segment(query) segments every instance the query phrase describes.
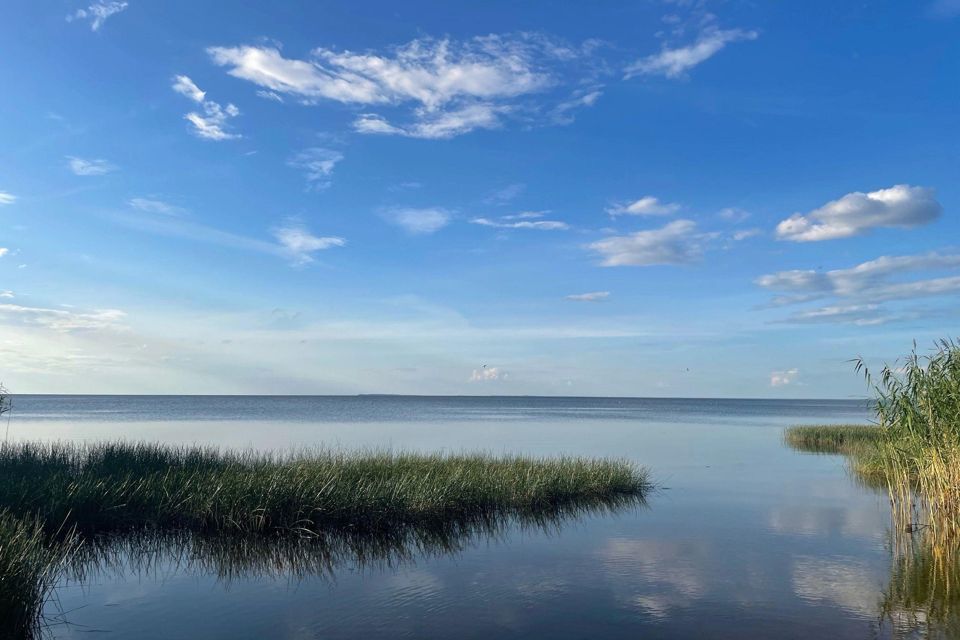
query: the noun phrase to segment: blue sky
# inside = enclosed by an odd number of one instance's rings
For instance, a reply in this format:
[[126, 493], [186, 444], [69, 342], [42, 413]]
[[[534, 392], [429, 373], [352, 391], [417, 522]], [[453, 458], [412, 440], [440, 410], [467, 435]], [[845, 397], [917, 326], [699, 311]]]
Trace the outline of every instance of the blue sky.
[[861, 355], [874, 365], [957, 332], [960, 285], [960, 134], [960, 2], [709, 2], [505, 3], [246, 3], [66, 1], [8, 3], [0, 31], [0, 348], [2, 381], [17, 392], [124, 393], [387, 393], [781, 397], [850, 397], [867, 391], [847, 360]]

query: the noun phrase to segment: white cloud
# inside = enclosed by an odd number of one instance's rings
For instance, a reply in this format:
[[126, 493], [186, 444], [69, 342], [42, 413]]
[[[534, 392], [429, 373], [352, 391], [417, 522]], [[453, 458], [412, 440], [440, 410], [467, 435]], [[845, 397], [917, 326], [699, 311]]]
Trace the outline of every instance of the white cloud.
[[770, 372], [770, 386], [775, 387], [786, 386], [795, 383], [799, 374], [799, 370], [795, 368], [787, 370]]
[[610, 296], [610, 291], [598, 291], [596, 292], [591, 292], [579, 294], [573, 294], [566, 296], [566, 300], [588, 302], [595, 302], [603, 300]]
[[66, 19], [69, 23], [75, 20], [89, 20], [92, 31], [98, 31], [107, 19], [123, 11], [128, 7], [128, 3], [124, 1], [113, 1], [101, 0], [90, 5], [85, 9], [79, 9], [73, 13], [67, 15]]
[[384, 211], [383, 216], [391, 223], [401, 227], [411, 234], [416, 235], [425, 235], [434, 233], [449, 224], [452, 215], [445, 209], [437, 207], [421, 208], [395, 207]]
[[418, 39], [395, 49], [389, 54], [340, 52], [320, 47], [311, 52], [311, 61], [284, 59], [276, 48], [264, 47], [212, 47], [207, 50], [216, 64], [229, 67], [228, 73], [275, 91], [309, 99], [328, 99], [346, 103], [375, 104], [415, 101], [428, 111], [434, 111], [457, 99], [485, 100], [520, 95], [545, 88], [550, 82], [549, 76], [537, 69], [532, 57], [534, 51], [532, 45], [522, 40], [514, 41], [496, 36], [488, 36], [461, 43], [446, 40]]
[[632, 202], [617, 204], [607, 209], [608, 213], [613, 216], [620, 215], [669, 215], [680, 209], [680, 204], [664, 203], [660, 202], [658, 198], [651, 196], [645, 196]]
[[637, 232], [623, 236], [614, 236], [588, 244], [587, 248], [600, 254], [603, 266], [641, 266], [683, 264], [694, 261], [702, 255], [702, 243], [703, 235], [696, 232], [696, 224], [689, 220], [676, 220], [658, 229]]
[[360, 133], [371, 134], [398, 135], [407, 135], [404, 130], [389, 123], [382, 116], [372, 113], [366, 113], [359, 116], [353, 123], [354, 130]]
[[772, 301], [779, 306], [831, 298], [842, 301], [815, 309], [795, 313], [783, 321], [800, 323], [821, 322], [849, 322], [862, 326], [872, 325], [914, 317], [916, 314], [888, 314], [878, 303], [944, 295], [960, 292], [960, 276], [946, 276], [910, 280], [905, 278], [910, 273], [960, 269], [960, 254], [933, 253], [899, 256], [883, 256], [857, 265], [851, 268], [826, 271], [810, 270], [789, 270], [762, 276], [755, 281], [759, 286], [782, 293]]
[[133, 208], [144, 212], [151, 213], [174, 216], [183, 215], [187, 211], [181, 207], [167, 203], [158, 199], [136, 197], [128, 200], [128, 205]]
[[315, 190], [327, 189], [331, 184], [331, 177], [335, 167], [344, 157], [342, 153], [327, 148], [316, 147], [303, 150], [288, 160], [287, 165], [304, 171], [310, 189]]
[[872, 229], [883, 227], [910, 228], [931, 222], [941, 215], [942, 209], [932, 189], [903, 184], [867, 193], [855, 192], [846, 195], [806, 214], [796, 213], [778, 224], [776, 231], [778, 239], [800, 242], [830, 240], [861, 235]]
[[[554, 67], [587, 56], [591, 48], [586, 45], [579, 50], [558, 45], [541, 36], [523, 34], [515, 36], [488, 35], [464, 41], [424, 38], [381, 52], [338, 51], [321, 47], [313, 50], [307, 59], [285, 58], [276, 47], [262, 46], [210, 47], [207, 51], [215, 64], [225, 67], [230, 75], [252, 82], [276, 96], [289, 95], [308, 105], [325, 100], [371, 107], [408, 107], [404, 122], [393, 122], [381, 113], [365, 113], [355, 120], [354, 129], [361, 133], [436, 139], [448, 138], [481, 128], [491, 129], [500, 126], [501, 117], [515, 111], [518, 98], [546, 92], [563, 84]], [[584, 93], [580, 89], [554, 109], [553, 119], [569, 118], [569, 112], [578, 107], [592, 105], [600, 95], [596, 89]]]
[[628, 66], [625, 71], [625, 77], [629, 78], [639, 75], [660, 75], [670, 78], [682, 77], [689, 70], [707, 60], [731, 43], [739, 41], [752, 40], [758, 38], [758, 32], [740, 29], [723, 30], [709, 25], [699, 35], [696, 41], [690, 45], [674, 48], [664, 47], [660, 52], [641, 59]]
[[198, 104], [202, 107], [203, 113], [193, 111], [188, 113], [183, 117], [193, 125], [193, 133], [199, 137], [205, 139], [219, 141], [240, 138], [239, 134], [230, 133], [227, 129], [229, 119], [239, 115], [239, 109], [229, 102], [225, 107], [214, 101], [205, 99], [206, 93], [199, 88], [190, 78], [184, 75], [175, 75], [172, 86], [173, 90]]
[[943, 254], [934, 252], [925, 254], [900, 256], [883, 256], [846, 269], [840, 269], [823, 272], [814, 270], [790, 270], [762, 276], [755, 281], [761, 287], [794, 295], [800, 295], [807, 301], [811, 296], [865, 297], [875, 301], [942, 293], [956, 285], [954, 277], [908, 282], [889, 283], [889, 278], [916, 271], [960, 268], [960, 254]]
[[9, 248], [4, 247], [0, 247], [0, 257], [3, 257], [9, 254], [10, 252]]
[[16, 201], [17, 197], [12, 194], [4, 191], [0, 191], [0, 206], [9, 205]]
[[184, 75], [175, 75], [172, 87], [174, 91], [198, 103], [202, 103], [205, 99], [206, 93], [199, 88], [190, 78]]
[[73, 173], [79, 176], [94, 176], [103, 175], [117, 170], [116, 166], [103, 159], [85, 159], [71, 156], [67, 156], [68, 166]]
[[508, 379], [508, 374], [497, 367], [485, 367], [473, 370], [468, 381], [471, 382], [481, 382], [500, 381]]
[[303, 265], [314, 261], [313, 253], [333, 247], [345, 246], [346, 242], [342, 237], [318, 237], [313, 235], [303, 226], [297, 223], [291, 223], [274, 230], [274, 235], [286, 254], [293, 260], [294, 264]]
[[13, 291], [7, 290], [0, 290], [0, 298], [14, 298], [15, 296]]
[[184, 116], [193, 126], [195, 135], [201, 138], [217, 141], [240, 138], [238, 134], [228, 133], [224, 128], [227, 118], [239, 115], [239, 111], [233, 104], [228, 104], [225, 110], [216, 103], [212, 102], [204, 102], [205, 116], [193, 111]]
[[119, 327], [126, 315], [124, 311], [113, 309], [96, 310], [85, 312], [78, 312], [70, 310], [30, 307], [10, 304], [0, 304], [0, 318], [26, 325], [39, 326], [62, 332], [69, 332], [85, 330], [93, 330]]
[[565, 222], [553, 220], [546, 220], [530, 219], [536, 217], [540, 217], [542, 214], [538, 212], [527, 212], [512, 216], [504, 216], [498, 219], [491, 219], [482, 217], [471, 219], [470, 223], [485, 226], [506, 229], [556, 230], [567, 230], [571, 227]]

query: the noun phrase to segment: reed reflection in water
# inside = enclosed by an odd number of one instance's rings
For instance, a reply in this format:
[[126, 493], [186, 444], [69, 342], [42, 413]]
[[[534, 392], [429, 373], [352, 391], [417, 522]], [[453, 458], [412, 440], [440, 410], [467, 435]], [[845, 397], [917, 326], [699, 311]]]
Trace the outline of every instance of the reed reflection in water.
[[[345, 527], [313, 531], [280, 531], [275, 533], [193, 532], [182, 530], [141, 529], [86, 535], [71, 555], [55, 589], [72, 588], [106, 578], [121, 578], [136, 575], [142, 578], [162, 577], [168, 579], [177, 572], [214, 576], [224, 588], [234, 581], [252, 579], [287, 580], [293, 585], [300, 581], [317, 578], [334, 581], [340, 571], [373, 571], [394, 570], [434, 558], [454, 556], [476, 545], [495, 543], [518, 532], [559, 535], [564, 527], [584, 519], [647, 509], [644, 495], [621, 494], [570, 501], [521, 512], [491, 512], [427, 523], [361, 530]], [[55, 594], [34, 633], [37, 638], [71, 623], [70, 612], [59, 610]]]

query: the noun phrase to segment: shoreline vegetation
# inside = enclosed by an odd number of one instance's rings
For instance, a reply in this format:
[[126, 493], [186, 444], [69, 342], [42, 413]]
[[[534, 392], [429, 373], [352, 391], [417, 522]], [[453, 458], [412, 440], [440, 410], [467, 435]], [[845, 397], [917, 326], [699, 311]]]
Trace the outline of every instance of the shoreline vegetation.
[[217, 550], [226, 574], [238, 567], [271, 566], [262, 558], [297, 557], [292, 569], [329, 566], [335, 558], [390, 561], [417, 552], [455, 549], [481, 535], [494, 535], [511, 524], [549, 528], [568, 518], [640, 505], [652, 487], [647, 470], [624, 460], [498, 456], [479, 454], [349, 453], [315, 450], [284, 454], [226, 451], [211, 448], [119, 442], [86, 445], [27, 443], [0, 446], [0, 622], [0, 628], [28, 638], [40, 630], [42, 606], [63, 574], [83, 575], [84, 559], [100, 557], [137, 539], [147, 550], [160, 543]]
[[853, 470], [860, 477], [882, 480], [886, 486], [896, 515], [909, 528], [928, 527], [950, 537], [960, 538], [960, 346], [951, 341], [940, 341], [931, 355], [921, 356], [915, 351], [894, 366], [885, 366], [874, 385], [874, 378], [861, 361], [857, 361], [857, 369], [875, 389], [875, 425], [818, 425], [789, 427], [784, 433], [784, 442], [799, 451], [815, 453], [836, 453], [848, 456]]
[[884, 611], [895, 627], [906, 620], [926, 628], [929, 637], [956, 637], [960, 632], [960, 456], [960, 344], [943, 339], [928, 356], [913, 353], [892, 366], [885, 366], [875, 379], [860, 360], [855, 367], [875, 389], [876, 426], [827, 425], [789, 427], [784, 434], [785, 444], [803, 452], [845, 454], [855, 476], [866, 484], [886, 490], [891, 504], [894, 564], [889, 587], [884, 600]]
[[882, 431], [875, 425], [845, 424], [836, 425], [806, 425], [790, 427], [784, 432], [784, 442], [795, 450], [807, 453], [824, 454], [844, 454], [851, 455], [874, 446], [878, 443], [882, 435]]

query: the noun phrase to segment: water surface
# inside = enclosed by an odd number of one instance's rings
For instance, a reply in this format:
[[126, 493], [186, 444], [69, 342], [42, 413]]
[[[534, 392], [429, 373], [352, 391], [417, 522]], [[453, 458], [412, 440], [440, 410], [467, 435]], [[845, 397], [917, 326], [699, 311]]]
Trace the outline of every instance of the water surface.
[[459, 638], [470, 637], [633, 638], [870, 638], [889, 635], [888, 625], [879, 625], [882, 596], [890, 576], [889, 517], [886, 497], [851, 480], [842, 457], [799, 454], [781, 445], [782, 428], [796, 423], [867, 422], [870, 414], [864, 402], [673, 399], [360, 397], [199, 397], [17, 396], [10, 438], [90, 440], [113, 438], [260, 448], [323, 447], [627, 457], [649, 467], [662, 490], [649, 497], [647, 507], [583, 516], [545, 527], [507, 525], [491, 535], [474, 535], [442, 548], [417, 547], [381, 557], [339, 553], [323, 569], [275, 559], [231, 559], [226, 570], [209, 543], [172, 544], [149, 552], [119, 549], [109, 563], [61, 586], [49, 613], [68, 622], [52, 626], [53, 637], [78, 638], [96, 630], [136, 638]]

